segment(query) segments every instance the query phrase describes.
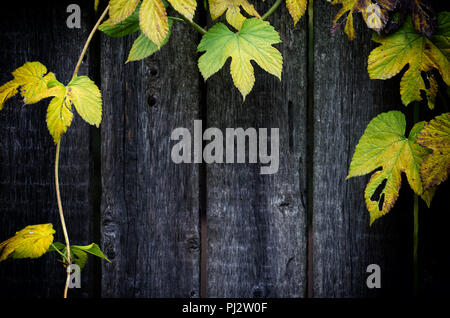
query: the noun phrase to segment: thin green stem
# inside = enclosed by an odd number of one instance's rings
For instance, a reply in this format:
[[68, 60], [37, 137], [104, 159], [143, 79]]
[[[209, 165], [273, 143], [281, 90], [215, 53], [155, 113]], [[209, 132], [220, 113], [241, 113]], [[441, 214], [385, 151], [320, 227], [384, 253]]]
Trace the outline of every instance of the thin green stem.
[[181, 14], [179, 14], [181, 18], [181, 20], [185, 22], [195, 29], [198, 32], [203, 35], [207, 33], [207, 31], [203, 28], [197, 24], [193, 21], [190, 20], [183, 15]]
[[[414, 216], [413, 244], [413, 281], [414, 295], [417, 296], [419, 292], [419, 272], [418, 255], [419, 233], [419, 198], [417, 194], [414, 194], [414, 208], [413, 212]], [[414, 123], [418, 123], [420, 116], [420, 105], [417, 101], [414, 105]]]
[[60, 249], [56, 248], [56, 246], [52, 243], [51, 245], [57, 253], [61, 255], [63, 259], [64, 262], [67, 262], [66, 256], [60, 251], [58, 250]]
[[262, 16], [262, 20], [266, 20], [268, 18], [276, 11], [283, 1], [284, 0], [277, 0], [267, 12]]
[[92, 30], [84, 46], [81, 54], [75, 68], [72, 78], [76, 77], [78, 73], [80, 67], [82, 63], [84, 57], [90, 44], [95, 33], [108, 12], [110, 7], [109, 5], [108, 5]]
[[419, 228], [419, 220], [418, 216], [419, 210], [419, 204], [418, 195], [414, 194], [414, 226], [413, 257], [413, 261], [414, 283], [414, 295], [418, 297], [419, 289], [419, 276], [418, 269], [419, 271], [418, 258], [418, 252], [419, 234], [418, 232]]
[[171, 20], [183, 22], [186, 21], [181, 18], [170, 16], [168, 16], [168, 19]]
[[64, 298], [67, 298], [68, 289], [68, 285], [70, 277], [70, 266], [72, 262], [71, 258], [70, 247], [70, 243], [66, 225], [63, 210], [61, 197], [60, 193], [59, 176], [59, 163], [60, 153], [61, 139], [57, 145], [55, 163], [55, 181], [57, 200], [59, 214], [65, 240], [67, 253], [67, 265], [68, 263], [67, 272], [67, 277], [65, 286], [64, 291]]
[[[66, 259], [67, 261], [67, 276], [64, 291], [64, 298], [67, 298], [68, 290], [70, 279], [70, 266], [72, 262], [70, 247], [70, 242], [66, 225], [64, 215], [60, 191], [59, 176], [59, 163], [60, 155], [61, 139], [57, 144], [55, 163], [55, 181], [57, 200], [59, 214], [65, 240], [67, 255]], [[101, 22], [105, 17], [109, 10], [109, 5], [108, 5], [92, 30], [85, 44], [77, 63], [73, 74], [72, 79], [76, 77], [84, 57], [95, 33], [99, 26]]]

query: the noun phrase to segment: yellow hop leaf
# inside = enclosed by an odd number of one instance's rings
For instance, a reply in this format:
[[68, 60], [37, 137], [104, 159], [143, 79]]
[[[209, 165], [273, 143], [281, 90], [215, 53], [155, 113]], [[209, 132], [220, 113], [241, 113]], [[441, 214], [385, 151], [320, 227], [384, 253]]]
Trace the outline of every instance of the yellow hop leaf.
[[420, 175], [420, 167], [423, 160], [430, 152], [416, 143], [417, 135], [424, 126], [424, 122], [417, 123], [410, 132], [408, 137], [405, 136], [406, 124], [405, 116], [400, 111], [391, 111], [377, 116], [369, 123], [355, 150], [350, 167], [348, 178], [365, 175], [373, 172], [364, 194], [367, 207], [370, 213], [370, 224], [390, 211], [394, 205], [398, 197], [402, 179], [400, 175], [404, 172], [413, 191], [422, 197], [426, 203], [430, 205], [435, 189], [424, 190]]
[[437, 90], [437, 82], [433, 75], [427, 75], [430, 84], [428, 89], [422, 76], [422, 72], [428, 72], [434, 69], [438, 70], [446, 84], [450, 86], [450, 45], [450, 13], [444, 12], [438, 16], [438, 27], [436, 32], [430, 39], [420, 33], [416, 32], [412, 23], [411, 18], [408, 18], [400, 29], [393, 34], [385, 36], [376, 36], [372, 39], [381, 45], [373, 50], [369, 56], [368, 65], [368, 70], [370, 78], [383, 80], [388, 79], [396, 75], [402, 71], [407, 64], [409, 66], [402, 78], [400, 84], [400, 91], [403, 104], [407, 105], [414, 101], [422, 101], [421, 91], [425, 91], [428, 97], [428, 104], [430, 109], [434, 108], [434, 101]]
[[5, 102], [10, 98], [14, 96], [18, 93], [18, 87], [20, 86], [16, 81], [12, 80], [0, 87], [0, 110], [2, 110]]
[[244, 99], [249, 94], [253, 87], [255, 82], [254, 69], [251, 63], [253, 59], [259, 66], [269, 73], [281, 79], [283, 60], [281, 53], [271, 45], [281, 42], [279, 35], [275, 29], [266, 21], [255, 18], [251, 18], [244, 21], [242, 28], [236, 33], [232, 32], [224, 23], [216, 23], [203, 37], [198, 47], [198, 52], [205, 52], [199, 59], [198, 66], [205, 80], [217, 72], [222, 68], [230, 56], [231, 58], [231, 74], [235, 85], [241, 93]]
[[197, 5], [197, 1], [195, 0], [168, 0], [168, 2], [172, 5], [174, 9], [180, 13], [191, 21], [192, 21], [194, 16]]
[[[342, 22], [338, 22], [342, 19], [346, 19], [345, 31], [349, 39], [352, 40], [355, 38], [355, 33], [353, 19], [353, 14], [360, 12], [362, 13], [368, 27], [378, 32], [384, 28], [388, 20], [388, 12], [394, 9], [396, 4], [394, 1], [376, 0], [374, 4], [371, 0], [333, 0], [332, 5], [342, 4], [342, 7], [333, 20], [333, 25], [332, 30], [333, 32], [339, 27]], [[347, 14], [346, 18], [344, 16]]]
[[94, 10], [97, 11], [98, 9], [99, 4], [99, 0], [95, 0], [94, 6]]
[[209, 0], [210, 8], [210, 13], [213, 20], [215, 20], [219, 17], [226, 11], [226, 19], [230, 25], [232, 25], [235, 29], [240, 30], [243, 23], [246, 19], [241, 13], [240, 6], [250, 15], [256, 17], [261, 18], [260, 16], [252, 4], [251, 4], [246, 0]]
[[0, 262], [6, 260], [9, 256], [16, 259], [25, 258], [37, 258], [45, 254], [52, 243], [54, 238], [53, 235], [55, 233], [52, 224], [42, 224], [40, 225], [30, 225], [21, 230], [16, 232], [15, 236], [1, 243], [0, 244]]
[[[66, 96], [75, 107], [78, 113], [83, 119], [83, 120], [92, 125], [99, 126], [102, 118], [102, 100], [100, 90], [95, 84], [95, 83], [85, 76], [77, 76], [67, 85], [66, 92]], [[64, 107], [63, 103], [62, 107]]]
[[131, 15], [132, 15], [140, 1], [141, 0], [110, 0], [110, 5], [109, 14], [110, 18], [109, 20], [114, 24], [116, 24], [123, 21]]
[[294, 26], [295, 26], [306, 11], [308, 0], [286, 0], [286, 5], [290, 14], [292, 17], [294, 21]]
[[62, 136], [67, 130], [70, 126], [72, 122], [73, 118], [73, 114], [72, 110], [71, 101], [67, 93], [67, 89], [63, 84], [58, 83], [55, 87], [51, 89], [55, 96], [50, 102], [47, 111], [47, 115], [46, 120], [49, 131], [52, 136], [55, 143], [57, 144], [60, 140]]
[[427, 189], [432, 186], [436, 186], [445, 181], [450, 173], [450, 113], [444, 113], [429, 122], [420, 133], [417, 139], [417, 143], [434, 151], [433, 153], [426, 157], [422, 163], [420, 171], [422, 180], [424, 184], [424, 188]]
[[34, 104], [45, 98], [49, 97], [48, 84], [56, 79], [54, 73], [48, 73], [46, 76], [47, 68], [39, 62], [27, 62], [22, 66], [15, 70], [12, 74], [15, 78], [0, 87], [0, 110], [2, 109], [5, 101], [14, 96], [18, 93], [18, 88], [19, 88], [25, 104]]
[[163, 2], [160, 0], [144, 0], [141, 6], [139, 13], [139, 20], [141, 29], [144, 34], [153, 42], [160, 48], [169, 31], [169, 25], [166, 11]]

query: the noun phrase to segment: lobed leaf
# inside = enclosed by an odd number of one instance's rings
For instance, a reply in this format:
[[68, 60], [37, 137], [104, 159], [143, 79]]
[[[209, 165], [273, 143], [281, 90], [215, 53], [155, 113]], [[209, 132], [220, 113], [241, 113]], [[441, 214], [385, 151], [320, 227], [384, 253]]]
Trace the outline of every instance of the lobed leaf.
[[244, 99], [251, 91], [255, 83], [254, 71], [251, 61], [255, 61], [259, 66], [269, 73], [281, 79], [283, 60], [281, 53], [271, 45], [281, 42], [279, 35], [275, 29], [267, 22], [256, 18], [252, 18], [244, 21], [241, 30], [234, 34], [228, 27], [221, 23], [216, 24], [204, 35], [198, 47], [198, 52], [205, 52], [199, 59], [199, 68], [205, 80], [206, 80], [222, 68], [230, 56], [231, 58], [231, 73], [234, 84], [242, 94]]
[[401, 175], [403, 171], [406, 175], [408, 182], [414, 192], [421, 197], [430, 205], [435, 189], [424, 190], [420, 175], [420, 167], [423, 160], [430, 152], [416, 143], [417, 135], [424, 126], [424, 122], [417, 123], [410, 132], [409, 137], [405, 137], [406, 123], [405, 117], [400, 111], [391, 111], [377, 116], [369, 123], [355, 150], [347, 178], [365, 175], [374, 171], [365, 190], [365, 202], [370, 214], [370, 224], [390, 211], [394, 205], [398, 197], [401, 184]]
[[210, 9], [210, 13], [213, 20], [215, 20], [226, 12], [226, 19], [229, 24], [233, 26], [236, 30], [240, 30], [243, 24], [246, 19], [241, 13], [240, 7], [242, 7], [246, 13], [257, 18], [261, 18], [259, 14], [256, 10], [253, 5], [246, 0], [209, 0]]
[[307, 7], [308, 0], [286, 0], [286, 5], [290, 14], [293, 19], [294, 23], [294, 26], [298, 23], [302, 16], [305, 14]]
[[[438, 18], [438, 28], [436, 33], [430, 39], [415, 31], [410, 18], [407, 19], [404, 24], [398, 31], [393, 34], [385, 36], [374, 36], [372, 40], [382, 45], [372, 51], [369, 57], [368, 64], [368, 70], [370, 78], [375, 79], [388, 79], [400, 73], [404, 67], [408, 65], [408, 69], [403, 76], [400, 85], [400, 91], [403, 104], [407, 105], [414, 101], [422, 101], [421, 91], [425, 91], [428, 98], [428, 105], [430, 109], [434, 109], [434, 101], [437, 91], [437, 84], [436, 80], [431, 72], [434, 69], [438, 70], [446, 84], [450, 86], [450, 63], [449, 59], [450, 45], [450, 12], [442, 12]], [[425, 72], [429, 83], [429, 88], [422, 77], [422, 72]]]
[[417, 143], [432, 150], [433, 152], [425, 158], [421, 165], [420, 172], [425, 189], [436, 186], [445, 181], [450, 173], [450, 113], [445, 113], [428, 122], [418, 136]]
[[12, 74], [15, 78], [0, 87], [0, 110], [2, 109], [5, 102], [10, 98], [17, 94], [19, 88], [25, 104], [33, 104], [38, 102], [45, 98], [49, 97], [48, 84], [57, 79], [53, 73], [47, 73], [47, 68], [39, 62], [27, 62], [22, 66], [15, 70]]

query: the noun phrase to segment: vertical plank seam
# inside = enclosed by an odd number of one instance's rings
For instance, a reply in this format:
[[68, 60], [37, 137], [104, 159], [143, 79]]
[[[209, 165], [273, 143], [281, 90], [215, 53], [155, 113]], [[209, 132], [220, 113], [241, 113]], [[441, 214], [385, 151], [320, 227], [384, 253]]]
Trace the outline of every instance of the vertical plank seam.
[[[101, 242], [101, 203], [102, 197], [101, 162], [101, 134], [100, 129], [91, 126], [89, 131], [90, 149], [90, 160], [91, 164], [90, 173], [90, 201], [92, 212], [91, 233], [91, 237], [94, 242]], [[101, 34], [97, 33], [94, 37], [88, 51], [88, 69], [89, 77], [93, 79], [100, 88], [102, 83], [101, 68]], [[102, 268], [100, 259], [94, 258], [92, 268], [92, 285], [90, 286], [93, 297], [100, 297], [102, 293]], [[89, 14], [89, 20], [90, 25], [94, 25], [97, 19], [97, 14]], [[104, 3], [100, 9], [104, 10]]]
[[313, 177], [314, 173], [314, 89], [314, 0], [310, 0], [308, 5], [307, 16], [308, 18], [307, 29], [307, 110], [306, 122], [307, 128], [307, 156], [306, 154], [307, 166], [307, 230], [307, 283], [307, 297], [312, 299], [313, 295], [313, 225], [314, 195], [313, 191], [314, 187]]
[[[199, 296], [201, 298], [208, 298], [207, 289], [208, 284], [207, 277], [207, 170], [206, 163], [202, 161], [199, 171], [199, 208], [200, 242], [200, 268], [199, 283], [200, 287]], [[203, 128], [202, 134], [208, 125], [207, 118], [208, 113], [207, 110], [207, 84], [203, 79], [202, 74], [198, 73], [200, 96], [199, 106], [200, 110], [199, 117], [203, 121], [202, 130]], [[200, 25], [207, 25], [207, 11], [200, 8], [199, 13]], [[202, 149], [204, 149], [204, 142], [202, 137]], [[199, 41], [201, 40], [202, 36], [199, 36]]]

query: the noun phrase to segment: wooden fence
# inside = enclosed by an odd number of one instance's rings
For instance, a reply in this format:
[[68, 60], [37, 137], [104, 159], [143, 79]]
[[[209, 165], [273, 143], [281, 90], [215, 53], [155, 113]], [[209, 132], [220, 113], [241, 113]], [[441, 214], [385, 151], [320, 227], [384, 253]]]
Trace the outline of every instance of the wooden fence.
[[[90, 128], [78, 116], [62, 142], [61, 171], [62, 195], [71, 241], [77, 244], [99, 243], [112, 264], [90, 258], [82, 277], [82, 289], [69, 291], [73, 297], [355, 297], [390, 295], [406, 296], [412, 293], [412, 242], [413, 232], [412, 194], [405, 181], [395, 208], [371, 227], [362, 194], [369, 177], [345, 180], [354, 149], [368, 122], [381, 112], [398, 108], [411, 117], [412, 109], [401, 105], [398, 80], [370, 81], [366, 70], [368, 53], [375, 47], [368, 31], [357, 22], [357, 39], [350, 43], [342, 31], [330, 36], [331, 21], [338, 9], [323, 0], [315, 0], [312, 33], [306, 15], [294, 30], [286, 9], [282, 9], [268, 19], [279, 32], [284, 43], [276, 45], [285, 58], [282, 82], [256, 68], [256, 86], [244, 103], [232, 83], [227, 67], [205, 83], [198, 72], [196, 47], [201, 37], [187, 25], [175, 23], [171, 41], [158, 53], [142, 62], [124, 64], [134, 38], [112, 39], [98, 34], [79, 73], [93, 78], [101, 87], [104, 103], [101, 129]], [[62, 241], [56, 203], [53, 168], [55, 147], [45, 125], [46, 101], [27, 107], [15, 98], [0, 114], [0, 242], [26, 225], [52, 222], [57, 230], [57, 240]], [[93, 10], [93, 1], [72, 1], [52, 1], [24, 6], [18, 2], [9, 9], [0, 11], [0, 83], [9, 81], [11, 71], [28, 61], [40, 61], [67, 84], [86, 38], [98, 15]], [[260, 175], [258, 164], [174, 164], [171, 159], [171, 131], [180, 126], [192, 130], [195, 119], [203, 119], [203, 127], [280, 128], [280, 166], [277, 175]], [[447, 229], [450, 218], [447, 205], [435, 203], [430, 210], [421, 204], [420, 221], [420, 287], [423, 295], [447, 293], [450, 282]], [[58, 255], [48, 255], [41, 259], [9, 261], [0, 264], [0, 296], [61, 297], [64, 283], [64, 268], [56, 262]], [[68, 29], [66, 7], [71, 2], [79, 3], [82, 10], [82, 29]], [[377, 263], [382, 269], [382, 289], [368, 289], [366, 267]], [[448, 183], [438, 192], [435, 202], [445, 202]], [[428, 119], [440, 111], [439, 106], [435, 113], [423, 112], [422, 119]], [[271, 4], [257, 4], [262, 13]], [[209, 18], [204, 14], [200, 18], [207, 24]]]

